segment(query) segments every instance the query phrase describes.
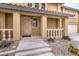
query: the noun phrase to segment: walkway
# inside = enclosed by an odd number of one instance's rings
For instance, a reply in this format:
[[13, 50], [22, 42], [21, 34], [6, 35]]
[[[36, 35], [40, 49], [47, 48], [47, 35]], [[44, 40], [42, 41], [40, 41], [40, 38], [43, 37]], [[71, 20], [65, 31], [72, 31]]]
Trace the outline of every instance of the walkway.
[[79, 41], [79, 33], [75, 33], [77, 34], [70, 34], [69, 36], [72, 40], [76, 40]]
[[19, 51], [17, 52], [16, 52], [15, 56], [55, 56], [52, 54], [52, 50], [49, 48], [48, 44], [47, 44], [40, 38], [36, 38], [30, 37], [32, 38], [29, 37], [27, 38], [23, 38], [20, 42], [19, 46], [17, 47], [16, 51]]

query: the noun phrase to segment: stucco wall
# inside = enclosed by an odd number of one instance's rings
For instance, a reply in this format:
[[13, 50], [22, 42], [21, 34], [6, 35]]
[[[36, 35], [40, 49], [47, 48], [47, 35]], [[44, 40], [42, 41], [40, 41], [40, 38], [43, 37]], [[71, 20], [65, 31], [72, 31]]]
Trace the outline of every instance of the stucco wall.
[[14, 28], [13, 27], [13, 15], [11, 14], [5, 14], [5, 28], [10, 29]]
[[58, 7], [58, 5], [53, 3], [48, 3], [47, 6], [47, 10], [52, 11], [57, 11]]
[[78, 22], [78, 12], [74, 10], [66, 9], [65, 8], [65, 13], [72, 14], [76, 15], [72, 17], [69, 17], [68, 23], [69, 22]]
[[72, 17], [69, 17], [68, 20], [68, 25], [76, 25], [78, 30], [77, 29], [77, 33], [79, 31], [78, 26], [79, 26], [78, 23], [79, 22], [78, 11], [73, 10], [69, 9], [65, 9], [65, 12], [70, 14], [74, 14], [76, 16]]
[[0, 28], [4, 29], [5, 27], [5, 13], [0, 13]]
[[58, 21], [59, 20], [55, 19], [48, 18], [47, 23], [47, 28], [52, 29], [52, 28], [56, 29], [58, 26]]
[[[12, 29], [13, 27], [13, 15], [11, 14], [3, 13], [1, 13], [0, 16], [0, 23], [1, 21], [0, 26], [1, 29], [7, 28], [8, 29]], [[8, 35], [8, 32], [7, 31], [4, 33], [7, 35], [5, 35], [7, 39]], [[11, 37], [13, 37], [13, 32], [11, 30]], [[2, 32], [0, 32], [0, 37], [2, 37], [2, 33], [1, 35]], [[4, 16], [2, 15], [4, 14]]]

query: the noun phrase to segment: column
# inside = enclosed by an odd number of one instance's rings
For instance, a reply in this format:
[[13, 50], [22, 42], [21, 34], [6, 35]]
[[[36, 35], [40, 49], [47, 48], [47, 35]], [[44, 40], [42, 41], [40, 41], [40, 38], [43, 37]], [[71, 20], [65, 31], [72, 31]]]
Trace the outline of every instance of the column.
[[[5, 29], [5, 13], [0, 13], [0, 29]], [[3, 37], [3, 40], [5, 40], [5, 30], [4, 30], [0, 33], [0, 37]]]
[[5, 28], [5, 13], [0, 13], [0, 28], [3, 29]]
[[62, 27], [62, 18], [58, 19], [58, 28], [61, 29]]
[[45, 10], [47, 10], [47, 3], [45, 3]]
[[15, 12], [13, 14], [13, 40], [20, 40], [20, 14]]
[[68, 18], [65, 18], [64, 23], [64, 36], [68, 36]]
[[35, 3], [32, 3], [32, 8], [35, 8]]
[[61, 12], [61, 4], [58, 4], [58, 12]]
[[62, 24], [62, 18], [58, 19], [58, 30], [59, 28], [58, 33], [58, 37], [60, 37], [61, 38], [63, 34], [61, 28], [62, 30], [63, 25]]
[[39, 9], [41, 9], [41, 3], [39, 3]]
[[42, 15], [41, 18], [41, 37], [44, 39], [48, 38], [47, 37], [47, 16], [46, 15]]
[[63, 8], [63, 13], [65, 13], [65, 8]]

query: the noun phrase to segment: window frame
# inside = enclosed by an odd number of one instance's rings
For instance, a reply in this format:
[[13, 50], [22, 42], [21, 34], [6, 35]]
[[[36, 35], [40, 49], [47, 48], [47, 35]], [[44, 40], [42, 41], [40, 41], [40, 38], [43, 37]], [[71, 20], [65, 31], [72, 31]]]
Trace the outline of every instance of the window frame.
[[45, 3], [41, 3], [41, 9], [45, 10], [46, 6], [45, 8]]
[[38, 9], [39, 9], [39, 3], [35, 3], [35, 8]]
[[[37, 28], [38, 26], [38, 19], [36, 18], [32, 18], [32, 27]], [[34, 22], [35, 20], [35, 24]]]

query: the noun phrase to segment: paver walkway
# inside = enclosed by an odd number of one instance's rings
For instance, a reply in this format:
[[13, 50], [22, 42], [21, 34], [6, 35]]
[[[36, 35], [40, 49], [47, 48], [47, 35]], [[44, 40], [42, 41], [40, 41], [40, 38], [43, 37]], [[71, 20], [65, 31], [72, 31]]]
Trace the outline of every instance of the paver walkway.
[[20, 43], [16, 50], [17, 51], [19, 52], [16, 52], [15, 56], [54, 56], [52, 52], [51, 51], [53, 50], [50, 49], [48, 44], [44, 42], [41, 38], [31, 38], [27, 37], [29, 38], [23, 38]]

